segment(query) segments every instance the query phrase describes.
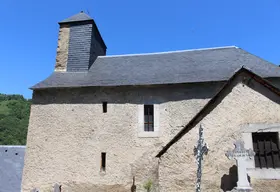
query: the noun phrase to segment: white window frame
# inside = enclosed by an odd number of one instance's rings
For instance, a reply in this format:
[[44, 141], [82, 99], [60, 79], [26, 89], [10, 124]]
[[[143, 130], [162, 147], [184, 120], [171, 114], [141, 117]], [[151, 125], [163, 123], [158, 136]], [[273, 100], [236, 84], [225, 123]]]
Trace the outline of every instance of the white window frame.
[[[244, 145], [246, 149], [252, 149], [253, 151], [253, 144], [252, 133], [261, 132], [278, 132], [279, 138], [279, 142], [280, 140], [280, 124], [248, 124], [241, 127], [242, 134], [242, 138], [244, 142], [245, 145]], [[280, 168], [256, 168], [255, 165], [255, 161], [254, 157], [252, 158], [247, 160], [247, 173], [250, 177], [258, 179], [280, 179]]]
[[[159, 104], [154, 104], [146, 103], [144, 104], [139, 104], [138, 107], [137, 116], [138, 114], [138, 137], [158, 137], [160, 136], [159, 125]], [[144, 131], [144, 105], [153, 105], [154, 109], [154, 131], [149, 131], [151, 132]]]

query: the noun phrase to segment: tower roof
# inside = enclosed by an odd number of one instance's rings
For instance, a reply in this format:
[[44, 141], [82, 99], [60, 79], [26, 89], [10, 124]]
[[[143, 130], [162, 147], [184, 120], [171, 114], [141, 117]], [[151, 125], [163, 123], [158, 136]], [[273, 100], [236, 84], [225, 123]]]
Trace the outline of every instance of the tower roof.
[[59, 22], [59, 24], [65, 23], [76, 22], [85, 21], [89, 21], [93, 20], [90, 16], [86, 14], [82, 11], [81, 12], [70, 17]]

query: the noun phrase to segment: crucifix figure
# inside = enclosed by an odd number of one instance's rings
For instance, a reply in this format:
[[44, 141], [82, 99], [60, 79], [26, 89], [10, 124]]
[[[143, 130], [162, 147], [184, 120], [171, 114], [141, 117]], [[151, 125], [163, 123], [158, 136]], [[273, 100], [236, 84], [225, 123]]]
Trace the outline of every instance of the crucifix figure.
[[202, 162], [204, 154], [207, 155], [208, 151], [208, 149], [207, 145], [204, 141], [203, 134], [203, 129], [202, 125], [200, 125], [199, 132], [199, 136], [198, 143], [196, 147], [194, 147], [194, 155], [196, 156], [197, 166], [197, 175], [196, 188], [196, 192], [200, 192], [201, 190], [201, 185], [202, 167]]
[[249, 183], [247, 176], [246, 164], [247, 162], [245, 161], [249, 158], [251, 159], [255, 154], [255, 152], [251, 149], [245, 149], [244, 146], [244, 141], [240, 140], [237, 140], [234, 144], [236, 149], [227, 151], [226, 156], [230, 159], [234, 158], [236, 160], [238, 169], [238, 177], [237, 188], [236, 186], [237, 191], [251, 191], [252, 189]]

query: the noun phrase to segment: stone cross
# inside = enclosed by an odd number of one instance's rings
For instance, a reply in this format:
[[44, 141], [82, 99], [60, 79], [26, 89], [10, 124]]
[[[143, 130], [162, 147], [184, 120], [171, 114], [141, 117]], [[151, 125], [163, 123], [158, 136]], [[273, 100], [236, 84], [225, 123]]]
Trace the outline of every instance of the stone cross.
[[54, 192], [61, 192], [61, 185], [55, 184], [54, 187]]
[[200, 192], [201, 190], [201, 185], [202, 167], [202, 162], [204, 154], [207, 155], [208, 151], [208, 148], [206, 143], [204, 143], [203, 133], [203, 129], [202, 125], [200, 125], [199, 132], [199, 136], [198, 143], [196, 147], [194, 147], [194, 155], [196, 156], [197, 164], [197, 175], [196, 188], [196, 192]]
[[250, 160], [255, 154], [255, 152], [251, 149], [245, 149], [244, 146], [244, 141], [240, 140], [238, 140], [233, 144], [235, 145], [235, 149], [234, 150], [230, 150], [230, 149], [227, 151], [226, 156], [230, 159], [234, 158], [236, 160], [238, 169], [238, 177], [237, 188], [236, 186], [237, 191], [252, 191], [252, 189], [249, 183], [247, 176], [246, 161], [249, 157]]

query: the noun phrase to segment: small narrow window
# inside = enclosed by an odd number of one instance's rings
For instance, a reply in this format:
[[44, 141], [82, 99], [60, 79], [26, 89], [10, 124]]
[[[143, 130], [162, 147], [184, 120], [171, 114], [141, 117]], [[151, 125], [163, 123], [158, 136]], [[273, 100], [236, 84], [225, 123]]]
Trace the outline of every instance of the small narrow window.
[[103, 102], [103, 113], [107, 113], [107, 102]]
[[154, 106], [152, 105], [144, 105], [144, 131], [149, 132], [153, 132], [154, 130]]
[[252, 133], [253, 143], [253, 147], [255, 154], [255, 167], [262, 168], [279, 168], [280, 166], [280, 158], [279, 139], [278, 132], [263, 132], [259, 133]]
[[106, 169], [106, 154], [107, 153], [103, 152], [101, 154], [101, 171], [105, 171]]

